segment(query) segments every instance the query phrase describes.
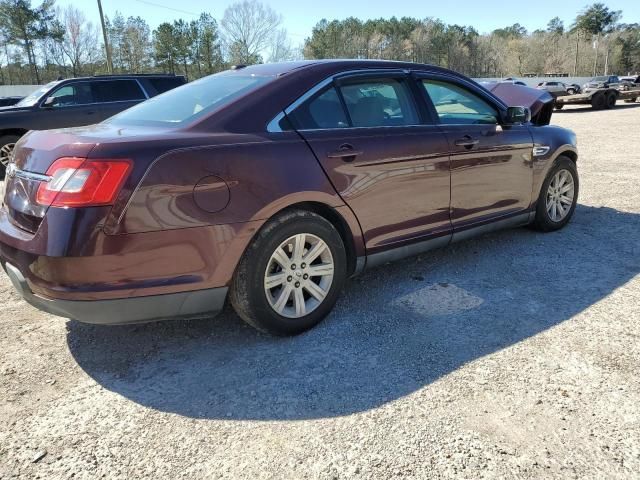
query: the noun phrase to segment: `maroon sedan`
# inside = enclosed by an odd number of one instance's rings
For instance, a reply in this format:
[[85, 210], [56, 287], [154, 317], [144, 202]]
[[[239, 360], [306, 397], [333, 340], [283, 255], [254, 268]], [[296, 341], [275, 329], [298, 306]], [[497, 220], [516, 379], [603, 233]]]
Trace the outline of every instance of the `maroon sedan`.
[[6, 190], [0, 215], [0, 262], [18, 291], [29, 303], [47, 312], [85, 322], [113, 324], [175, 318], [209, 316], [221, 310], [227, 298], [241, 317], [259, 329], [279, 334], [295, 334], [312, 327], [331, 311], [347, 278], [370, 267], [499, 228], [531, 224], [543, 231], [558, 230], [570, 220], [576, 205], [578, 187], [576, 138], [572, 132], [540, 122], [540, 92], [511, 84], [503, 97], [523, 101], [512, 105], [460, 74], [433, 66], [381, 61], [311, 61], [241, 67], [205, 78], [146, 101], [96, 126], [29, 133], [18, 142], [7, 171]]

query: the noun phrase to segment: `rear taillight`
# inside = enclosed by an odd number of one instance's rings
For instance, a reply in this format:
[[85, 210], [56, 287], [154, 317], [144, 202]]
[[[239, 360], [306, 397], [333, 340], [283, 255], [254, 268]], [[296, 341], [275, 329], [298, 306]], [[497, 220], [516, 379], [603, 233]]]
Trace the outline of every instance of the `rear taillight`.
[[74, 158], [60, 158], [53, 163], [46, 172], [52, 179], [48, 182], [41, 183], [38, 189], [36, 199], [37, 203], [45, 206], [64, 207], [83, 207], [107, 205], [113, 204], [132, 166], [132, 161], [123, 159], [113, 160], [93, 160]]

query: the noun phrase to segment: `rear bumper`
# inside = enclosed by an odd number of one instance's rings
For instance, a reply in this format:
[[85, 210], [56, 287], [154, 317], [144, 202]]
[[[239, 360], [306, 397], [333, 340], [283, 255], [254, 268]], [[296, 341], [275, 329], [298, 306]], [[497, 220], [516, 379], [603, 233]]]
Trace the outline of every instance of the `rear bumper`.
[[23, 275], [16, 267], [9, 263], [3, 263], [4, 268], [15, 288], [28, 303], [41, 310], [55, 315], [76, 320], [87, 323], [100, 324], [128, 324], [182, 318], [207, 317], [215, 315], [223, 309], [228, 289], [223, 287], [186, 292], [118, 299], [102, 300], [68, 300], [44, 298], [33, 293]]

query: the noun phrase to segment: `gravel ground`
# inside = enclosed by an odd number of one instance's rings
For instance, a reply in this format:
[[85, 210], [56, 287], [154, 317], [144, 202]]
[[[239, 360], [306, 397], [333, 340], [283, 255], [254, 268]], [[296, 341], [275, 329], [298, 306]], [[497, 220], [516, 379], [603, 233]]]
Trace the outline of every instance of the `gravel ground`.
[[560, 233], [540, 234], [524, 229], [497, 233], [381, 268], [349, 283], [334, 313], [314, 331], [292, 339], [278, 339], [258, 334], [229, 312], [212, 320], [104, 328], [71, 322], [36, 311], [16, 297], [5, 274], [0, 274], [0, 478], [316, 478], [321, 479], [356, 478], [638, 478], [640, 467], [640, 275], [640, 155], [637, 144], [640, 133], [640, 103], [598, 112], [578, 107], [555, 113], [553, 122], [576, 130], [579, 139], [581, 184], [580, 204], [572, 223]]

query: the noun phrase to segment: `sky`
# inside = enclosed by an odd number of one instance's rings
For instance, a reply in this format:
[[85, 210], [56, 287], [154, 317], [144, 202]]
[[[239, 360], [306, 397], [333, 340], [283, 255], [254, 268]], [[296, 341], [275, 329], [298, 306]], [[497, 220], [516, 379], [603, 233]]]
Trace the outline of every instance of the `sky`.
[[[283, 24], [295, 44], [302, 43], [311, 33], [313, 26], [321, 19], [342, 19], [352, 16], [362, 19], [410, 16], [419, 18], [434, 17], [451, 24], [472, 25], [480, 32], [484, 33], [519, 22], [530, 31], [545, 27], [551, 18], [558, 16], [569, 26], [579, 11], [596, 0], [514, 0], [510, 1], [482, 0], [447, 1], [407, 0], [394, 1], [366, 0], [261, 0], [283, 16]], [[125, 16], [141, 16], [148, 22], [152, 29], [163, 22], [182, 18], [186, 20], [194, 19], [203, 11], [212, 14], [218, 21], [222, 16], [225, 8], [235, 2], [232, 0], [102, 0], [105, 15], [112, 17], [117, 10]], [[623, 10], [623, 23], [640, 23], [640, 0], [597, 0], [604, 2], [611, 10]], [[72, 4], [84, 11], [88, 18], [95, 23], [99, 23], [97, 0], [57, 0], [56, 5], [63, 6]]]

